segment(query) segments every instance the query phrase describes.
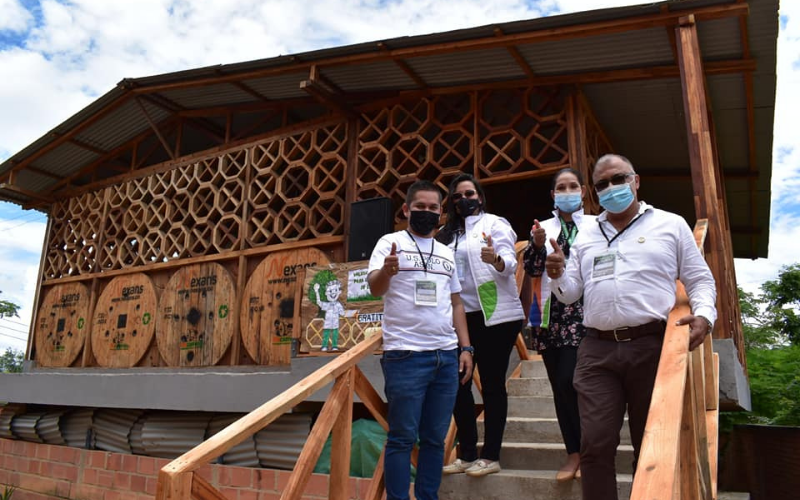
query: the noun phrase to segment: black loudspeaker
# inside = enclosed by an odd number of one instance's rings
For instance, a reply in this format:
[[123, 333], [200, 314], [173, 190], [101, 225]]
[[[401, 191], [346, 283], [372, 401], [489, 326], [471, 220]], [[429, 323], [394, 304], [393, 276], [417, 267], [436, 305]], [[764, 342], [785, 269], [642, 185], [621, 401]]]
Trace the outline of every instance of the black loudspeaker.
[[350, 227], [347, 262], [369, 259], [375, 245], [382, 236], [393, 231], [394, 227], [394, 219], [393, 208], [391, 199], [383, 197], [379, 197], [355, 202], [351, 205], [350, 218]]

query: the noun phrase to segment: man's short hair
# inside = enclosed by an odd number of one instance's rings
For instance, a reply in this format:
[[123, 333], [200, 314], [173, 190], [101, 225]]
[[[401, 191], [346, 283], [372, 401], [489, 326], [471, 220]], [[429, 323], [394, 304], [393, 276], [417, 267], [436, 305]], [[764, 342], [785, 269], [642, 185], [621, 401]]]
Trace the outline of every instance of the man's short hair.
[[597, 159], [595, 166], [595, 170], [599, 166], [608, 162], [615, 159], [620, 160], [628, 165], [631, 169], [631, 173], [636, 173], [632, 163], [629, 159], [622, 155], [610, 153], [604, 155]]
[[422, 191], [432, 191], [438, 193], [439, 202], [441, 203], [443, 197], [440, 189], [436, 185], [429, 181], [425, 180], [418, 180], [413, 183], [409, 188], [406, 195], [405, 204], [410, 205], [413, 200], [417, 192]]

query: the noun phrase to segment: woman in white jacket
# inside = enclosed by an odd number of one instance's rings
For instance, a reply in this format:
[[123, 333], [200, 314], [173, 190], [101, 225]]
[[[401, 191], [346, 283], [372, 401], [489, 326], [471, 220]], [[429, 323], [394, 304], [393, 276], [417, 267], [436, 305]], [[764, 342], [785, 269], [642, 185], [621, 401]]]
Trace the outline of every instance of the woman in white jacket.
[[530, 242], [523, 255], [523, 264], [526, 272], [533, 277], [534, 298], [529, 315], [529, 323], [533, 331], [533, 346], [541, 355], [545, 364], [553, 393], [556, 413], [568, 456], [566, 462], [557, 473], [556, 480], [567, 481], [580, 476], [580, 423], [576, 392], [573, 387], [573, 376], [576, 364], [578, 347], [584, 335], [582, 299], [572, 304], [563, 304], [550, 292], [550, 280], [544, 272], [546, 255], [554, 250], [546, 242], [555, 237], [568, 259], [570, 246], [584, 224], [594, 223], [596, 217], [583, 214], [582, 201], [586, 193], [581, 174], [574, 169], [566, 168], [556, 173], [552, 181], [551, 195], [555, 204], [554, 217], [540, 223], [535, 219], [531, 232]]
[[469, 334], [481, 380], [485, 417], [485, 430], [484, 445], [479, 456], [477, 448], [477, 427], [471, 379], [459, 387], [454, 411], [460, 448], [460, 458], [442, 468], [445, 474], [466, 472], [470, 476], [482, 476], [500, 471], [499, 457], [507, 414], [506, 374], [510, 355], [524, 319], [524, 312], [518, 295], [515, 277], [517, 262], [515, 247], [517, 236], [506, 219], [484, 212], [485, 197], [481, 186], [471, 174], [459, 174], [450, 184], [447, 203], [447, 222], [435, 238], [453, 249], [459, 278], [462, 285], [461, 298], [466, 310]]

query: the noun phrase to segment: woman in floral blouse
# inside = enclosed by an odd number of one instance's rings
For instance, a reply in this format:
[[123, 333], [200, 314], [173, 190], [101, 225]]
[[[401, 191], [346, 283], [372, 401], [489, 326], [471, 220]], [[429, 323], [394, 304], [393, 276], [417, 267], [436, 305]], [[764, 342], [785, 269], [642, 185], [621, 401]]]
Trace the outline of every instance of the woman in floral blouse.
[[577, 358], [578, 347], [586, 332], [582, 324], [583, 314], [582, 300], [569, 304], [562, 304], [550, 291], [550, 281], [545, 272], [545, 261], [547, 254], [553, 250], [546, 242], [555, 237], [568, 259], [569, 249], [583, 224], [594, 223], [595, 217], [583, 214], [582, 201], [586, 191], [581, 174], [574, 169], [566, 168], [558, 172], [553, 179], [550, 193], [555, 203], [554, 217], [540, 223], [535, 219], [531, 232], [530, 242], [524, 253], [524, 268], [533, 279], [534, 297], [529, 316], [529, 322], [533, 331], [533, 346], [541, 355], [546, 367], [553, 394], [556, 413], [568, 456], [567, 460], [555, 476], [558, 481], [567, 481], [580, 476], [580, 423], [576, 393], [572, 384]]

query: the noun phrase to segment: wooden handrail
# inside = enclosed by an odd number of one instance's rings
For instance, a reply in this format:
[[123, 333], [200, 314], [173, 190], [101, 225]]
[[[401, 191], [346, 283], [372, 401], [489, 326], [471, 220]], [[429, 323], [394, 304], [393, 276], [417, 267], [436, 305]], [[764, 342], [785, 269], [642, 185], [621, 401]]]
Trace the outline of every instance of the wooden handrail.
[[[209, 463], [257, 432], [331, 382], [335, 381], [330, 397], [326, 401], [308, 439], [281, 499], [291, 499], [300, 497], [329, 433], [333, 429], [334, 437], [332, 451], [338, 458], [349, 457], [349, 432], [351, 423], [353, 390], [369, 401], [366, 405], [379, 422], [385, 422], [385, 407], [377, 402], [375, 391], [357, 367], [358, 362], [375, 351], [382, 341], [382, 334], [376, 333], [326, 364], [274, 398], [233, 423], [201, 444], [166, 465], [159, 472], [156, 495], [156, 500], [225, 499], [224, 495], [193, 472], [199, 468]], [[348, 499], [348, 485], [349, 467], [337, 467], [331, 474], [331, 498]], [[382, 463], [380, 478], [374, 478], [370, 491], [379, 498], [383, 492], [382, 481]]]
[[[702, 345], [693, 351], [689, 351], [689, 327], [675, 325], [678, 319], [690, 313], [689, 301], [684, 288], [679, 281], [676, 297], [676, 303], [669, 317], [631, 496], [631, 500], [695, 500], [716, 498], [718, 406], [718, 356], [712, 351], [712, 336], [708, 335]], [[707, 231], [707, 220], [698, 220], [694, 233], [697, 244], [702, 251]]]

